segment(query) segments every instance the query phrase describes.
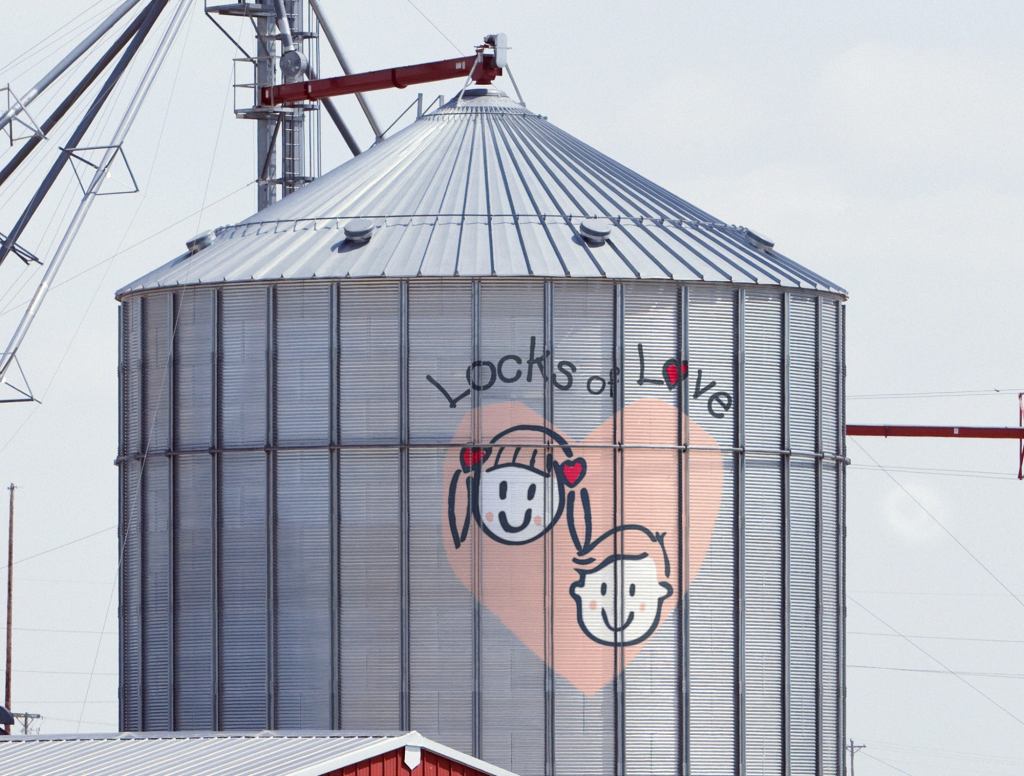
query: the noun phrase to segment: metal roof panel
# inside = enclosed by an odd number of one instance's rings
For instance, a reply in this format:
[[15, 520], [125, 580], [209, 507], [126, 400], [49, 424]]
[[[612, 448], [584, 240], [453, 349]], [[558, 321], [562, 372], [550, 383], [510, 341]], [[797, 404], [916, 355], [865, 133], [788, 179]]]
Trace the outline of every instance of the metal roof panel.
[[[473, 89], [282, 200], [238, 224], [218, 229], [215, 242], [194, 255], [180, 256], [122, 288], [119, 295], [152, 288], [208, 282], [341, 277], [491, 276], [604, 277], [763, 284], [844, 293], [841, 287], [766, 246], [754, 244], [744, 228], [725, 223], [583, 143], [494, 88]], [[577, 236], [583, 218], [607, 219], [613, 228], [608, 243], [593, 248]], [[368, 243], [346, 241], [343, 226], [354, 218], [371, 218], [378, 226]]]

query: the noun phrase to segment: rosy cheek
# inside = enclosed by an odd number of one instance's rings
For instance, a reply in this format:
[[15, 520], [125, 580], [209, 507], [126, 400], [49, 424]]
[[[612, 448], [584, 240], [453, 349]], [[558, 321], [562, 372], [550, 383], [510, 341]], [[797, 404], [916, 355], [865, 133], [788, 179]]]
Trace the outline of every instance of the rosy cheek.
[[494, 516], [493, 512], [488, 511], [485, 515], [485, 520], [488, 522], [493, 522], [494, 518]]
[[597, 608], [597, 604], [596, 600], [591, 600], [589, 604], [589, 608], [592, 610], [596, 610]]
[[644, 612], [646, 608], [646, 604], [644, 603], [640, 603], [638, 609], [640, 612]]
[[540, 526], [542, 523], [542, 516], [538, 515], [537, 515], [533, 517], [533, 520], [534, 524]]

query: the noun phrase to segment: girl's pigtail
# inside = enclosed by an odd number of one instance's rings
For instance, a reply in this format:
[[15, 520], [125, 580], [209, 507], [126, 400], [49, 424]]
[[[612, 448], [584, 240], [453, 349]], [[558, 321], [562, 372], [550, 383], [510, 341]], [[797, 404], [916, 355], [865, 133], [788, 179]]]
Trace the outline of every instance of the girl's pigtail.
[[590, 549], [590, 544], [592, 528], [592, 524], [589, 494], [586, 488], [580, 488], [579, 491], [582, 510], [582, 536], [576, 517], [576, 491], [570, 490], [567, 495], [567, 517], [570, 534], [579, 556], [585, 555]]
[[459, 491], [459, 483], [461, 472], [457, 470], [453, 475], [449, 486], [448, 501], [448, 521], [455, 549], [459, 548], [466, 540], [471, 522], [472, 477], [467, 478], [467, 500], [465, 514], [460, 524], [459, 518], [456, 513]]

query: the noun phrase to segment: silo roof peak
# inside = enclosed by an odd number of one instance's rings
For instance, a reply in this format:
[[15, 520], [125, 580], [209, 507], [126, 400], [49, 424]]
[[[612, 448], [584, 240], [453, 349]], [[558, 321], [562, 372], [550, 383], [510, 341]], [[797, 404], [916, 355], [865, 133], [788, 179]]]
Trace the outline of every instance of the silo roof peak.
[[[634, 278], [776, 286], [846, 294], [838, 285], [781, 254], [769, 240], [752, 240], [750, 230], [717, 218], [565, 132], [492, 85], [465, 89], [460, 95], [293, 194], [236, 225], [218, 230], [217, 241], [195, 256], [176, 259], [123, 288], [118, 294], [155, 287], [241, 281], [341, 277], [405, 277], [506, 276]], [[371, 219], [376, 226], [373, 239], [361, 244], [345, 239], [345, 227], [355, 219]], [[607, 243], [595, 248], [580, 231], [585, 219], [608, 226]]]

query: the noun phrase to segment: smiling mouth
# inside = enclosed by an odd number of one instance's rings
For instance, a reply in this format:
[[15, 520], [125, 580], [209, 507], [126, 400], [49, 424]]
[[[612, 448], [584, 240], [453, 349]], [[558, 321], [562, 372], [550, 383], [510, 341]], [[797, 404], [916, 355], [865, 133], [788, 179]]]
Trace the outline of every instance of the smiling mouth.
[[602, 607], [601, 612], [602, 618], [605, 625], [611, 632], [620, 632], [626, 630], [632, 622], [634, 618], [634, 613], [630, 612], [623, 624], [618, 627], [614, 627], [607, 617], [607, 613], [604, 607]]
[[531, 522], [533, 509], [530, 508], [525, 511], [524, 520], [518, 525], [514, 525], [509, 521], [506, 511], [498, 511], [498, 519], [501, 526], [505, 531], [512, 533], [517, 533], [525, 529]]

